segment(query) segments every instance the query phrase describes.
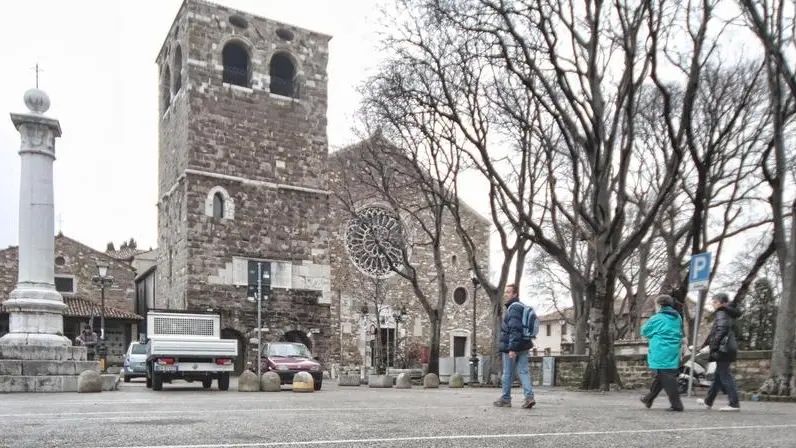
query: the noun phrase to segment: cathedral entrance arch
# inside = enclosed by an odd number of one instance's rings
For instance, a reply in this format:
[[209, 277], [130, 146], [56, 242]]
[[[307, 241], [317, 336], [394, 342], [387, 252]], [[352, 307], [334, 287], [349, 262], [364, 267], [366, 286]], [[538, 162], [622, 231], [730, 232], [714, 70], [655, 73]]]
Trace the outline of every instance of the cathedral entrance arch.
[[312, 343], [310, 339], [304, 332], [297, 330], [293, 330], [291, 331], [285, 332], [281, 338], [280, 342], [295, 342], [304, 344], [312, 352]]
[[245, 370], [247, 354], [246, 349], [246, 340], [240, 332], [231, 328], [225, 328], [221, 330], [221, 339], [233, 339], [237, 340], [238, 350], [238, 357], [235, 361], [234, 366], [234, 375], [240, 375]]

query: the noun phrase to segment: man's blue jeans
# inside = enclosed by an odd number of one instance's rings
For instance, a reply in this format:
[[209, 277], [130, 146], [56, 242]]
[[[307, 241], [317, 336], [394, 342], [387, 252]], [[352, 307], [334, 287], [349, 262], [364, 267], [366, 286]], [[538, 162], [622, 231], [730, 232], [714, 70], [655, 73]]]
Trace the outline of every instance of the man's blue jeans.
[[502, 353], [503, 365], [502, 394], [502, 399], [508, 401], [511, 399], [511, 386], [515, 372], [519, 375], [523, 388], [525, 399], [529, 399], [534, 397], [529, 368], [529, 350], [516, 352], [516, 356], [513, 360], [509, 358], [509, 353]]

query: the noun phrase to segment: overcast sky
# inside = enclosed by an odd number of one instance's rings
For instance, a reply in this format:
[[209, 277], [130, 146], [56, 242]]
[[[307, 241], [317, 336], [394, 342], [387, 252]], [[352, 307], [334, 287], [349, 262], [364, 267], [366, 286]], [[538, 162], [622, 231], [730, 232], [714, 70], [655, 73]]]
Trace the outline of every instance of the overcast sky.
[[[34, 66], [37, 62], [41, 65], [40, 87], [49, 94], [52, 106], [47, 114], [60, 120], [64, 136], [56, 141], [56, 161], [54, 167], [56, 230], [98, 249], [103, 249], [108, 241], [120, 242], [134, 236], [140, 247], [156, 246], [157, 130], [157, 67], [154, 59], [183, 0], [142, 0], [135, 2], [111, 0], [28, 0], [2, 3], [0, 13], [6, 19], [0, 29], [0, 52], [3, 56], [3, 81], [0, 86], [0, 205], [0, 249], [18, 243], [19, 135], [8, 116], [8, 112], [26, 112], [22, 94], [35, 84]], [[253, 0], [214, 0], [220, 4], [332, 35], [329, 66], [329, 144], [340, 146], [353, 140], [350, 120], [358, 101], [355, 89], [378, 59], [372, 48], [371, 24], [376, 11], [374, 0], [313, 0], [279, 1]]]

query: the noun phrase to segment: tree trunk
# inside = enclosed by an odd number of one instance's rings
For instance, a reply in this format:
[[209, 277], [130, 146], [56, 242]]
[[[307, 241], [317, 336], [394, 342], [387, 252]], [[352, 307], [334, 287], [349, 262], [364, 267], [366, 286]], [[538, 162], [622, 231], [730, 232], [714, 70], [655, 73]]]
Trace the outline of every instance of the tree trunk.
[[442, 324], [440, 315], [436, 312], [429, 316], [431, 324], [430, 347], [428, 368], [426, 373], [433, 373], [439, 377], [440, 340], [441, 342], [441, 328]]
[[500, 353], [500, 344], [501, 326], [503, 317], [501, 312], [503, 307], [502, 303], [498, 305], [495, 305], [492, 315], [492, 325], [493, 331], [492, 336], [490, 358], [490, 368], [488, 373], [487, 371], [487, 380], [489, 384], [493, 384], [492, 378], [495, 378], [497, 382], [501, 376], [502, 370], [502, 357]]
[[579, 355], [585, 355], [586, 353], [588, 330], [588, 319], [589, 313], [583, 312], [577, 319], [575, 329], [574, 350], [574, 354]]
[[574, 315], [574, 324], [575, 328], [574, 337], [574, 345], [573, 350], [575, 355], [582, 355], [586, 354], [586, 344], [588, 333], [588, 305], [585, 299], [585, 295], [581, 280], [573, 275], [569, 275], [570, 289], [570, 293], [573, 305]]
[[589, 359], [582, 386], [586, 390], [593, 390], [597, 389], [609, 392], [611, 384], [616, 384], [621, 388], [621, 381], [618, 374], [614, 357], [613, 334], [611, 327], [613, 313], [615, 274], [610, 273], [606, 274], [598, 273], [597, 277], [590, 283], [587, 292], [591, 305], [590, 310]]
[[783, 294], [781, 298], [778, 312], [772, 354], [770, 376], [760, 388], [760, 392], [766, 394], [787, 396], [796, 393], [793, 387], [794, 354], [794, 346], [796, 346], [796, 286], [793, 281], [796, 277], [796, 263], [794, 259], [796, 252], [796, 228], [792, 228], [796, 221], [796, 215], [794, 215], [791, 232], [788, 252], [789, 256], [786, 262], [786, 272], [783, 272], [784, 286]]

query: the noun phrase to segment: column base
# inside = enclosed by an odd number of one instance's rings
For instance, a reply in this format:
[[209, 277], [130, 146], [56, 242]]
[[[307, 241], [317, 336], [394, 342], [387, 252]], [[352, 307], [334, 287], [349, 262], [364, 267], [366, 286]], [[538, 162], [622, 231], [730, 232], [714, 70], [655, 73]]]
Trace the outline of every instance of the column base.
[[72, 346], [71, 341], [62, 335], [63, 331], [63, 311], [67, 306], [63, 302], [61, 294], [51, 285], [31, 283], [19, 283], [16, 289], [9, 294], [9, 299], [3, 304], [9, 313], [9, 333], [0, 338], [0, 346], [18, 345], [23, 346]]
[[[87, 361], [87, 352], [85, 347], [65, 347], [22, 345], [0, 345], [0, 393], [27, 392], [79, 392], [80, 373], [87, 371], [100, 372], [100, 366], [98, 361]], [[102, 383], [101, 390], [106, 391], [118, 390], [119, 374], [101, 374], [100, 379]]]

